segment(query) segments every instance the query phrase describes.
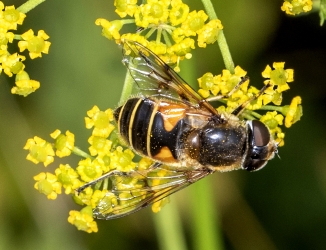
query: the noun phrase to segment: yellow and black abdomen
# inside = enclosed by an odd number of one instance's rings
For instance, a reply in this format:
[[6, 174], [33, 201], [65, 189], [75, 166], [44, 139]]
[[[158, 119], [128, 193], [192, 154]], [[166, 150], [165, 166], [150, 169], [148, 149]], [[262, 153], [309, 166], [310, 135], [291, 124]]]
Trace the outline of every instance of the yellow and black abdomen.
[[114, 115], [118, 125], [118, 130], [123, 139], [136, 151], [141, 154], [164, 163], [171, 164], [178, 162], [178, 151], [179, 145], [182, 140], [182, 135], [184, 131], [183, 127], [184, 123], [183, 119], [185, 115], [186, 106], [158, 100], [146, 98], [131, 98], [122, 106], [116, 109]]

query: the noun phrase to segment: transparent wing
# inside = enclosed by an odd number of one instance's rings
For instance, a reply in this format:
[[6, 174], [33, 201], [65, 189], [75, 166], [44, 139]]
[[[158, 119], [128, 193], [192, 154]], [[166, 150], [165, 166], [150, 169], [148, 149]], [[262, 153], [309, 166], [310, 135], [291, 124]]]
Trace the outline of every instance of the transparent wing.
[[200, 97], [200, 95], [194, 90], [171, 68], [165, 63], [155, 54], [150, 50], [138, 43], [130, 40], [125, 40], [122, 42], [123, 50], [123, 62], [128, 69], [138, 88], [138, 93], [142, 94], [145, 96], [151, 96], [164, 98], [182, 102], [191, 107], [196, 108], [203, 108], [212, 113], [213, 114], [217, 114], [217, 112], [210, 104]]
[[[208, 169], [202, 169], [182, 172], [170, 170], [163, 168], [157, 168], [147, 173], [137, 172], [133, 172], [129, 175], [123, 176], [112, 176], [111, 179], [113, 184], [112, 188], [99, 203], [93, 212], [95, 218], [108, 220], [122, 217], [137, 211], [163, 199], [164, 198], [182, 189], [212, 173], [212, 171]], [[132, 183], [132, 188], [128, 187]]]

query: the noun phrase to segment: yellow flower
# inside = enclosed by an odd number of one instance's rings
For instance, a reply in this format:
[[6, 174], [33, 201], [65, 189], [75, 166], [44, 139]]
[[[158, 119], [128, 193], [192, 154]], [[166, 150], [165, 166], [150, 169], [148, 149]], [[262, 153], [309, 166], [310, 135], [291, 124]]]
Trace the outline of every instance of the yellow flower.
[[122, 146], [118, 146], [115, 151], [112, 152], [111, 156], [110, 169], [116, 169], [123, 172], [128, 172], [135, 169], [136, 165], [136, 163], [132, 162], [133, 157], [134, 159], [134, 154], [130, 149], [126, 149], [124, 152]]
[[208, 23], [204, 25], [201, 29], [197, 31], [198, 37], [198, 46], [201, 47], [205, 48], [207, 44], [211, 44], [217, 41], [218, 35], [221, 29], [222, 31], [223, 27], [220, 20], [216, 19], [214, 20], [212, 20]]
[[90, 129], [90, 128], [94, 127], [93, 133], [91, 133], [95, 136], [99, 136], [102, 137], [107, 138], [113, 130], [114, 129], [114, 125], [110, 123], [113, 119], [113, 113], [112, 109], [108, 109], [105, 111], [100, 111], [98, 107], [94, 106], [92, 109], [87, 112], [88, 117], [85, 118], [86, 128]]
[[92, 156], [94, 156], [100, 153], [106, 154], [110, 152], [112, 144], [112, 141], [106, 139], [102, 137], [92, 135], [88, 140], [88, 141], [91, 145], [89, 148], [89, 150]]
[[77, 227], [78, 230], [84, 231], [88, 233], [97, 232], [98, 230], [98, 228], [96, 223], [94, 220], [93, 216], [92, 209], [90, 206], [86, 206], [88, 207], [84, 207], [81, 211], [75, 211], [73, 210], [69, 212], [68, 222]]
[[114, 194], [110, 192], [106, 192], [105, 196], [100, 200], [99, 201], [97, 205], [97, 208], [100, 213], [103, 214], [103, 215], [111, 212], [113, 208], [114, 207], [118, 206], [118, 202], [117, 198]]
[[34, 184], [34, 188], [38, 190], [39, 192], [44, 194], [46, 195], [48, 199], [52, 199], [53, 200], [57, 198], [57, 194], [61, 194], [61, 190], [62, 184], [57, 181], [57, 177], [54, 175], [50, 173], [45, 173], [43, 172], [39, 174], [35, 176], [34, 175], [34, 180], [38, 181]]
[[87, 159], [79, 161], [77, 169], [77, 171], [83, 181], [88, 182], [89, 182], [100, 177], [102, 174], [103, 173], [101, 164], [96, 160], [92, 161], [91, 159], [87, 158]]
[[186, 38], [180, 42], [175, 44], [168, 48], [168, 53], [177, 55], [178, 57], [182, 59], [185, 57], [188, 59], [191, 58], [191, 49], [195, 49], [194, 40], [190, 38]]
[[[0, 16], [0, 27], [6, 28], [8, 30], [16, 30], [18, 24], [20, 25], [23, 23], [24, 19], [26, 16], [25, 14], [20, 12], [17, 10], [16, 10], [14, 6], [6, 6], [4, 11], [1, 11]], [[3, 9], [4, 7], [3, 3], [1, 1], [0, 9]]]
[[284, 119], [283, 115], [279, 114], [278, 115], [276, 111], [272, 111], [274, 112], [268, 112], [260, 118], [260, 121], [267, 125], [270, 130], [276, 129], [275, 128], [279, 125], [283, 125], [283, 119]]
[[116, 8], [115, 12], [122, 18], [126, 17], [128, 15], [132, 17], [134, 14], [136, 10], [137, 6], [137, 0], [115, 0], [114, 3], [114, 5]]
[[108, 190], [104, 189], [102, 190], [95, 190], [92, 196], [91, 201], [91, 207], [94, 208], [96, 207], [103, 198], [108, 192]]
[[188, 14], [186, 21], [183, 22], [181, 26], [181, 27], [184, 31], [186, 36], [195, 36], [197, 31], [203, 28], [204, 25], [206, 20], [208, 19], [208, 17], [204, 11], [200, 10], [201, 11], [192, 11], [192, 12]]
[[272, 102], [276, 105], [281, 105], [282, 99], [282, 93], [281, 93], [276, 90], [274, 90], [274, 86], [271, 86], [265, 90], [263, 95], [260, 97], [262, 97], [263, 105], [267, 105], [268, 103]]
[[66, 135], [62, 134], [60, 130], [57, 129], [52, 133], [50, 135], [55, 141], [56, 154], [57, 156], [63, 158], [61, 157], [69, 156], [74, 147], [74, 134], [68, 131], [66, 131]]
[[15, 86], [11, 89], [11, 93], [14, 94], [22, 95], [25, 97], [34, 92], [40, 87], [40, 82], [34, 80], [30, 80], [28, 73], [26, 71], [22, 71], [16, 75], [16, 80], [15, 82], [16, 86]]
[[19, 40], [18, 45], [20, 49], [20, 52], [25, 51], [23, 50], [28, 49], [29, 53], [31, 59], [34, 59], [38, 57], [42, 57], [42, 53], [48, 54], [49, 48], [51, 43], [47, 41], [46, 40], [50, 37], [42, 30], [38, 31], [38, 32], [37, 36], [34, 36], [34, 32], [30, 28], [30, 30], [21, 35], [21, 37], [26, 41], [20, 41]]
[[1, 58], [2, 66], [3, 69], [5, 74], [7, 74], [10, 78], [13, 74], [17, 74], [20, 73], [24, 70], [25, 66], [25, 65], [21, 62], [25, 60], [25, 57], [17, 54], [17, 53], [7, 56], [4, 56]]
[[90, 206], [91, 204], [91, 202], [94, 191], [92, 188], [93, 187], [88, 186], [90, 187], [85, 188], [82, 192], [77, 195], [79, 196], [74, 196], [74, 200], [77, 204]]
[[277, 85], [277, 87], [276, 91], [280, 93], [284, 91], [289, 89], [289, 85], [286, 83], [292, 82], [294, 81], [293, 77], [293, 73], [294, 73], [293, 69], [284, 69], [284, 62], [280, 62], [278, 63], [274, 62], [273, 65], [274, 71], [268, 64], [266, 67], [264, 71], [262, 72], [262, 76], [265, 78], [270, 78], [270, 80], [268, 80], [264, 81], [266, 85], [269, 81], [272, 85]]
[[81, 183], [79, 179], [78, 178], [79, 176], [76, 171], [67, 164], [66, 165], [60, 164], [59, 168], [56, 169], [55, 172], [56, 175], [58, 180], [63, 186], [65, 190], [65, 194], [70, 194], [75, 192], [75, 189], [81, 186]]
[[282, 113], [286, 115], [285, 120], [285, 126], [288, 128], [292, 126], [295, 122], [299, 121], [303, 113], [302, 112], [302, 106], [300, 105], [302, 100], [300, 96], [298, 96], [293, 98], [290, 105], [287, 105], [283, 107], [283, 111], [284, 110]]
[[0, 25], [0, 48], [1, 50], [5, 50], [6, 52], [7, 48], [6, 45], [9, 43], [7, 42], [12, 43], [14, 38], [14, 33], [10, 32], [6, 32], [8, 31], [4, 28], [3, 29]]
[[29, 154], [27, 155], [26, 159], [31, 161], [36, 164], [40, 162], [43, 162], [45, 167], [54, 161], [54, 152], [51, 144], [40, 138], [36, 136], [32, 139], [28, 139], [26, 144], [23, 149], [29, 150]]
[[285, 0], [281, 8], [281, 10], [286, 12], [286, 14], [291, 15], [295, 15], [299, 14], [303, 12], [307, 12], [311, 10], [312, 8], [312, 1], [310, 0]]
[[119, 32], [123, 25], [122, 21], [118, 20], [117, 20], [110, 22], [104, 19], [100, 18], [96, 20], [95, 24], [101, 26], [102, 26], [102, 35], [110, 40], [115, 39], [115, 40], [119, 40], [120, 38], [120, 34]]
[[169, 20], [172, 26], [176, 26], [184, 22], [186, 19], [189, 13], [189, 6], [186, 4], [182, 3], [182, 1], [180, 0], [174, 0], [170, 2], [172, 7], [169, 14]]
[[169, 10], [168, 8], [170, 4], [170, 1], [164, 0], [165, 1], [159, 0], [147, 0], [147, 3], [142, 5], [138, 7], [137, 8], [134, 14], [135, 20], [136, 25], [140, 27], [147, 28], [150, 24], [154, 24], [157, 25], [162, 23], [166, 23], [169, 16]]
[[138, 168], [136, 169], [140, 170], [144, 170], [149, 168], [153, 163], [150, 159], [146, 158], [142, 158], [138, 163]]
[[[210, 96], [210, 91], [212, 91], [215, 85], [214, 77], [212, 73], [208, 72], [201, 77], [197, 79], [200, 88], [197, 92], [205, 98], [206, 98]], [[215, 95], [220, 91], [218, 90], [216, 94]]]
[[272, 136], [277, 144], [279, 148], [280, 147], [284, 146], [284, 141], [285, 135], [282, 131], [280, 127], [276, 127], [273, 131], [271, 131]]
[[157, 56], [163, 55], [167, 53], [167, 45], [161, 42], [158, 42], [152, 41], [148, 43], [146, 47], [152, 51], [157, 55], [159, 55]]

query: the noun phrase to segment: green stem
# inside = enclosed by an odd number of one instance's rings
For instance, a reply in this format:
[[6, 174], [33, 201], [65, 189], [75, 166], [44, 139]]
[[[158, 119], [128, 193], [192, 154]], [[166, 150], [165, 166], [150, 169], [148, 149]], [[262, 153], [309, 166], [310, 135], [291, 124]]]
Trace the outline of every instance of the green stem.
[[92, 158], [91, 156], [77, 147], [74, 147], [72, 151], [74, 154], [85, 158]]
[[181, 250], [187, 250], [186, 244], [183, 233], [180, 217], [178, 213], [176, 201], [172, 201], [164, 207], [159, 213], [153, 215], [154, 224], [157, 235], [157, 238], [159, 242], [159, 248], [162, 250], [172, 249]]
[[209, 178], [204, 178], [190, 188], [192, 198], [191, 209], [192, 217], [191, 215], [192, 229], [192, 240], [194, 244], [194, 248], [192, 248], [196, 250], [209, 249], [220, 250], [224, 249], [223, 244], [224, 246], [219, 226], [220, 223], [218, 217], [218, 206], [214, 205], [215, 204], [214, 195], [212, 191], [213, 187]]
[[124, 19], [122, 20], [118, 20], [120, 21], [124, 24], [126, 24], [135, 23], [135, 19]]
[[282, 113], [283, 109], [283, 108], [284, 107], [280, 106], [266, 105], [261, 107], [260, 106], [260, 110], [270, 110], [277, 111], [281, 113]]
[[124, 103], [130, 96], [132, 92], [133, 84], [134, 81], [129, 72], [127, 70], [125, 80], [122, 91], [120, 98], [120, 104]]
[[19, 35], [15, 34], [14, 37], [15, 40], [22, 40], [22, 39], [21, 35]]
[[23, 4], [19, 7], [17, 9], [18, 11], [23, 13], [25, 14], [43, 2], [47, 1], [45, 0], [29, 0]]
[[[217, 41], [221, 52], [226, 69], [230, 71], [232, 75], [233, 73], [234, 75], [234, 63], [225, 37], [224, 34], [223, 30], [222, 29], [219, 33]], [[202, 0], [205, 10], [208, 15], [210, 20], [218, 19], [217, 18], [217, 16], [211, 1], [209, 0]]]

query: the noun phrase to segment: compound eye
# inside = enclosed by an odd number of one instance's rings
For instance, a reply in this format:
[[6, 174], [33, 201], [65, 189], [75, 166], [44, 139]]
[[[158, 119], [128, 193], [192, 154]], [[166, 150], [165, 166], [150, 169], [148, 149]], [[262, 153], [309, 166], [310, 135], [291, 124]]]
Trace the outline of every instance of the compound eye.
[[265, 146], [269, 143], [270, 139], [270, 134], [267, 127], [261, 122], [257, 120], [253, 120], [252, 123], [252, 128], [254, 140], [255, 146]]

